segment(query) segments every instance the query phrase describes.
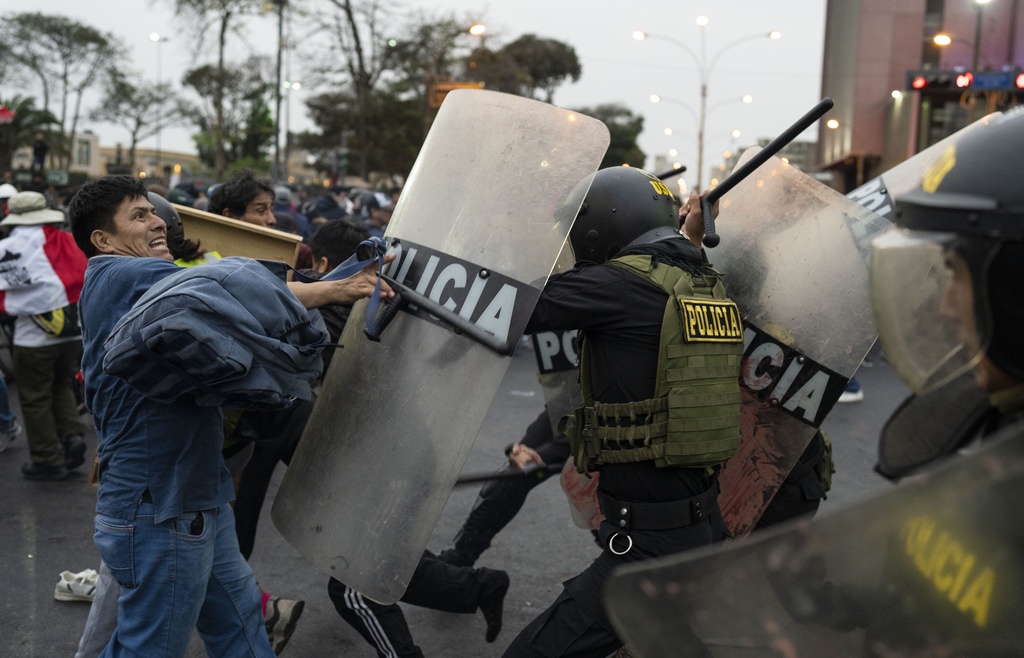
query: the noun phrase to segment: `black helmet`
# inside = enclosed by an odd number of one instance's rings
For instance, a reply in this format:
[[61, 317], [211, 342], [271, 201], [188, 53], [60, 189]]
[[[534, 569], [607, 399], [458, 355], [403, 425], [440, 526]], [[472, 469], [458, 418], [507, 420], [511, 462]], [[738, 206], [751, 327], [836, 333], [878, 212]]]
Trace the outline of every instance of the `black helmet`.
[[[881, 334], [888, 358], [903, 353], [915, 362], [909, 370], [917, 373], [921, 386], [911, 386], [917, 390], [929, 390], [941, 385], [986, 357], [1005, 372], [1024, 380], [1024, 269], [1024, 170], [1018, 162], [1024, 147], [1024, 112], [1014, 112], [991, 118], [959, 139], [928, 168], [920, 187], [896, 200], [895, 229], [876, 241], [872, 264], [872, 295]], [[958, 282], [972, 297], [966, 300], [973, 310], [972, 325], [966, 333], [956, 309]]]
[[648, 243], [678, 235], [679, 217], [675, 198], [661, 180], [640, 169], [622, 166], [599, 170], [594, 176], [591, 185], [570, 232], [569, 239], [577, 261], [585, 260], [601, 264], [613, 257], [628, 245]]
[[165, 222], [166, 227], [168, 247], [174, 257], [179, 258], [184, 249], [184, 230], [178, 212], [168, 200], [154, 192], [148, 191], [148, 200], [154, 206], [155, 214]]

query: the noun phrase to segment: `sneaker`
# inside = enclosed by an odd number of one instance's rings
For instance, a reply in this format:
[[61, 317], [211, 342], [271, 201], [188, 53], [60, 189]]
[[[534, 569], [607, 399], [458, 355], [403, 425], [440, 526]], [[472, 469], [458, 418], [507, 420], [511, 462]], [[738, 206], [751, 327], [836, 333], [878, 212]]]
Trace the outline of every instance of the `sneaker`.
[[845, 390], [841, 395], [838, 401], [840, 403], [850, 403], [859, 402], [864, 399], [864, 394], [859, 384], [855, 378], [852, 377]]
[[63, 571], [59, 580], [55, 587], [54, 598], [59, 601], [85, 601], [92, 602], [98, 579], [98, 572], [92, 569], [87, 569], [78, 573], [73, 573], [69, 571]]
[[69, 474], [68, 470], [64, 465], [54, 466], [47, 466], [31, 461], [23, 464], [21, 468], [24, 477], [31, 480], [63, 480], [67, 478]]
[[16, 438], [22, 431], [22, 426], [16, 419], [5, 429], [0, 431], [0, 454], [7, 449], [7, 448]]
[[477, 570], [481, 577], [484, 593], [480, 598], [478, 606], [483, 613], [487, 624], [485, 638], [488, 643], [494, 642], [500, 633], [502, 626], [503, 608], [504, 600], [510, 585], [510, 580], [508, 575], [505, 571], [482, 568]]
[[273, 651], [279, 656], [289, 640], [294, 631], [295, 627], [304, 607], [304, 601], [287, 599], [271, 596], [267, 602], [266, 609], [265, 626]]
[[81, 434], [70, 434], [64, 438], [62, 442], [65, 459], [65, 467], [69, 470], [75, 469], [83, 464], [85, 460], [86, 444], [84, 438]]

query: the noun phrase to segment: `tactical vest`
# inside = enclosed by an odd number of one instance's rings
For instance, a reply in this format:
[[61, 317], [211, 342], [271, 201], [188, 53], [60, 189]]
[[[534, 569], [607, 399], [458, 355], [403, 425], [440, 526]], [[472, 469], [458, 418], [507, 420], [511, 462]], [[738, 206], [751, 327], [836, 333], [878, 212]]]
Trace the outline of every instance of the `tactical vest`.
[[705, 467], [717, 465], [736, 453], [740, 440], [739, 426], [740, 404], [739, 371], [743, 350], [743, 329], [737, 306], [727, 298], [719, 273], [693, 274], [676, 267], [653, 264], [650, 255], [629, 255], [608, 262], [652, 283], [668, 294], [661, 330], [657, 382], [653, 399], [623, 403], [595, 403], [592, 389], [590, 351], [584, 336], [580, 356], [583, 405], [575, 411], [574, 427], [567, 429], [576, 466], [582, 474], [604, 464], [653, 460], [658, 467]]

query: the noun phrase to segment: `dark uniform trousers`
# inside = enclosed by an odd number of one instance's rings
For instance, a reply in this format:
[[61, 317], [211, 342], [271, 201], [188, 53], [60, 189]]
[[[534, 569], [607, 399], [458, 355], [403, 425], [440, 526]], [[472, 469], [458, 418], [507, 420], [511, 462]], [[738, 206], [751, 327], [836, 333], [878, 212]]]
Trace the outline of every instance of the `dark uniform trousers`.
[[[455, 539], [452, 555], [446, 561], [465, 566], [472, 566], [482, 553], [489, 548], [493, 539], [516, 515], [522, 507], [530, 491], [536, 486], [547, 479], [523, 478], [491, 480], [481, 487], [477, 501]], [[571, 452], [568, 439], [565, 435], [554, 436], [546, 409], [527, 428], [521, 443], [535, 450], [546, 464], [561, 464], [567, 460]]]
[[[628, 531], [634, 545], [623, 555], [615, 555], [606, 547], [619, 528], [606, 521], [601, 524], [600, 539], [605, 549], [582, 574], [564, 583], [563, 591], [552, 605], [520, 633], [504, 653], [505, 658], [543, 657], [606, 658], [624, 645], [614, 632], [603, 606], [604, 585], [612, 570], [623, 565], [676, 553], [692, 548], [709, 545], [722, 539], [723, 524], [717, 507], [711, 515], [690, 526], [658, 531]], [[620, 551], [627, 547], [621, 535], [613, 539], [615, 548]]]

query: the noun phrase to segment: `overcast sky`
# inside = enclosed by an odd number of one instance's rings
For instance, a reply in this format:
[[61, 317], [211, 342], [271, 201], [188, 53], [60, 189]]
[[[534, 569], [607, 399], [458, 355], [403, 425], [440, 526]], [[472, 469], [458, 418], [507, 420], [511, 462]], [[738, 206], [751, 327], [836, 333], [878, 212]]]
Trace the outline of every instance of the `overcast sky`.
[[[680, 46], [658, 38], [640, 42], [631, 37], [634, 29], [665, 36], [687, 44], [699, 55], [703, 28], [708, 62], [714, 60], [709, 79], [706, 159], [711, 164], [725, 149], [748, 145], [760, 137], [774, 137], [819, 101], [825, 0], [588, 0], [516, 0], [497, 3], [472, 0], [406, 0], [396, 6], [433, 12], [448, 12], [485, 23], [489, 47], [506, 43], [527, 32], [572, 44], [582, 62], [583, 74], [578, 82], [565, 85], [556, 92], [555, 104], [575, 108], [620, 101], [647, 119], [639, 143], [648, 156], [648, 167], [653, 167], [653, 157], [676, 149], [682, 162], [695, 169], [699, 72], [693, 58]], [[185, 27], [173, 17], [171, 0], [35, 0], [27, 4], [19, 0], [0, 0], [4, 13], [27, 10], [63, 14], [112, 33], [130, 51], [134, 67], [156, 80], [158, 47], [162, 80], [177, 82], [188, 67], [215, 60], [213, 51], [196, 53]], [[248, 21], [245, 45], [235, 44], [235, 59], [243, 58], [247, 49], [272, 56], [276, 50], [276, 21], [272, 15]], [[171, 128], [162, 132], [162, 149], [193, 151], [189, 129]], [[304, 115], [302, 101], [305, 89], [292, 97], [289, 125], [293, 131], [313, 128]], [[127, 141], [127, 132], [115, 126], [93, 125], [104, 145]], [[752, 39], [732, 46], [739, 39], [780, 29], [782, 40]], [[674, 102], [650, 103], [652, 92], [688, 104], [694, 113]], [[296, 58], [291, 66], [293, 79], [302, 80], [302, 61]], [[151, 31], [166, 35], [168, 41], [159, 46], [148, 39]], [[744, 93], [754, 96], [751, 105], [737, 102]], [[698, 27], [696, 17], [707, 16], [707, 27]], [[735, 129], [742, 134], [736, 141], [729, 134]], [[3, 89], [4, 96], [20, 90]], [[144, 145], [156, 145], [152, 137]], [[805, 137], [814, 138], [813, 128]]]

